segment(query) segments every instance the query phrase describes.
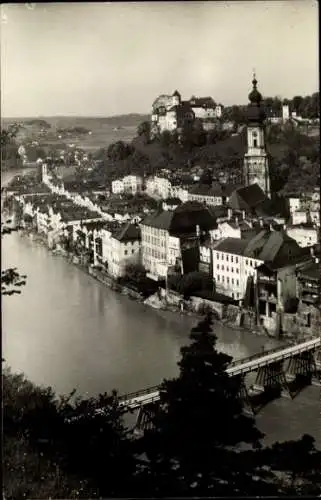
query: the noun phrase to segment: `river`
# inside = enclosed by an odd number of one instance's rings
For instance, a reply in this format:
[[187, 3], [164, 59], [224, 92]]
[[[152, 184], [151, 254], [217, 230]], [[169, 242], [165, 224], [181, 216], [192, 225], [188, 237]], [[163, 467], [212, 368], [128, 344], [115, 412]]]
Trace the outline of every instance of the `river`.
[[[79, 394], [94, 395], [116, 388], [120, 393], [134, 391], [160, 382], [164, 377], [169, 378], [176, 375], [180, 347], [187, 344], [190, 329], [195, 323], [195, 318], [168, 312], [155, 310], [112, 291], [66, 261], [60, 256], [55, 256], [26, 237], [14, 234], [2, 238], [2, 268], [17, 267], [20, 272], [27, 275], [27, 285], [22, 290], [22, 294], [3, 298], [3, 316], [2, 355], [14, 371], [22, 372], [35, 383], [52, 386], [59, 394], [70, 392], [75, 387]], [[270, 404], [258, 415], [257, 420], [260, 429], [267, 434], [267, 442], [296, 438], [304, 432], [313, 434], [321, 446], [320, 403], [320, 388], [308, 387], [293, 401], [280, 399]], [[218, 348], [238, 359], [275, 345], [272, 340], [217, 324], [214, 329], [218, 339]]]

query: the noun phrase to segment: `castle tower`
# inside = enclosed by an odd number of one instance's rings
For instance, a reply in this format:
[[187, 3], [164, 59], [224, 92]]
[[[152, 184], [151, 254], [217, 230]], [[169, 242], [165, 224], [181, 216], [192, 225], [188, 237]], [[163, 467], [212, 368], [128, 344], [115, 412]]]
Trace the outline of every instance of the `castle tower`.
[[270, 185], [268, 161], [265, 145], [265, 118], [266, 118], [263, 106], [261, 106], [262, 96], [257, 89], [257, 81], [254, 74], [252, 84], [253, 84], [253, 88], [249, 96], [250, 103], [247, 110], [247, 152], [244, 158], [244, 178], [246, 186], [257, 183], [268, 197], [270, 197]]
[[283, 104], [282, 107], [282, 116], [283, 122], [288, 121], [290, 118], [289, 105], [287, 104]]
[[177, 90], [173, 93], [172, 98], [172, 106], [179, 106], [181, 103], [181, 97], [180, 93]]

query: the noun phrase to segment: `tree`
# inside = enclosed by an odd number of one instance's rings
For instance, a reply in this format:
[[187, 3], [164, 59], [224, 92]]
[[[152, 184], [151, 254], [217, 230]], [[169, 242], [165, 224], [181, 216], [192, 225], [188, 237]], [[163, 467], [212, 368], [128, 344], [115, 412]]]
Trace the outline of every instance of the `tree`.
[[[128, 494], [133, 486], [131, 481], [134, 476], [136, 465], [130, 436], [122, 422], [122, 417], [126, 409], [119, 406], [116, 392], [86, 399], [74, 398], [75, 391], [64, 397], [57, 397], [51, 388], [44, 388], [34, 385], [21, 374], [13, 374], [7, 367], [3, 374], [3, 400], [4, 466], [5, 490], [9, 498], [27, 497], [42, 498], [66, 498], [98, 496], [122, 496]], [[121, 473], [123, 481], [118, 481]]]
[[310, 436], [305, 434], [298, 441], [290, 441], [281, 443], [277, 442], [270, 447], [262, 450], [261, 457], [262, 461], [269, 464], [272, 470], [277, 471], [281, 471], [287, 475], [288, 493], [293, 494], [319, 495], [321, 490], [321, 452], [315, 448], [314, 439]]
[[271, 157], [269, 163], [269, 168], [271, 188], [272, 193], [276, 193], [282, 190], [286, 184], [288, 180], [290, 171], [290, 165], [284, 162], [278, 161], [274, 158]]
[[193, 124], [192, 140], [195, 147], [199, 147], [203, 146], [206, 142], [206, 133], [204, 130], [203, 125], [201, 120], [197, 119], [196, 119]]
[[181, 294], [185, 297], [190, 297], [194, 293], [200, 291], [208, 290], [212, 290], [213, 284], [211, 278], [206, 274], [202, 272], [198, 271], [193, 271], [182, 276], [180, 280], [177, 285], [177, 292]]
[[146, 271], [144, 267], [140, 264], [127, 264], [125, 270], [125, 274], [128, 279], [133, 281], [136, 282], [142, 282], [146, 277]]
[[293, 109], [298, 115], [300, 114], [301, 106], [303, 99], [303, 97], [301, 96], [295, 96], [294, 98], [293, 96], [292, 103]]
[[200, 184], [202, 184], [206, 185], [211, 186], [213, 181], [213, 173], [208, 167], [203, 173], [201, 176], [200, 180]]
[[160, 142], [163, 147], [167, 148], [170, 146], [171, 142], [171, 135], [170, 131], [166, 130], [164, 130], [160, 135]]
[[192, 331], [190, 337], [192, 344], [181, 349], [180, 372], [178, 377], [171, 380], [165, 380], [160, 386], [160, 404], [153, 419], [154, 431], [147, 431], [142, 439], [142, 449], [145, 449], [148, 457], [148, 476], [153, 478], [154, 491], [159, 495], [173, 494], [178, 495], [218, 495], [249, 492], [256, 490], [248, 488], [253, 470], [249, 462], [245, 465], [234, 448], [244, 441], [254, 448], [259, 446], [262, 435], [256, 428], [253, 419], [243, 415], [241, 402], [238, 397], [240, 386], [239, 381], [228, 376], [225, 371], [232, 358], [215, 349], [216, 338], [212, 333], [212, 319], [208, 314]]
[[[17, 268], [8, 268], [1, 271], [1, 291], [2, 295], [6, 295], [21, 294], [21, 287], [26, 284], [26, 275], [22, 275], [18, 272]], [[13, 225], [11, 220], [7, 220], [6, 223], [1, 222], [1, 238], [19, 230], [19, 225]]]
[[[180, 136], [180, 143], [186, 151], [191, 152], [195, 144], [194, 142], [195, 140], [195, 132], [194, 125], [192, 122], [185, 120], [183, 124], [182, 129]], [[198, 134], [196, 130], [196, 135]]]
[[1, 167], [5, 169], [10, 168], [19, 168], [22, 164], [20, 156], [18, 152], [18, 146], [16, 142], [16, 137], [20, 127], [18, 124], [15, 123], [8, 126], [7, 129], [1, 129]]
[[107, 151], [107, 155], [110, 160], [114, 161], [125, 160], [131, 154], [133, 150], [131, 146], [127, 144], [122, 141], [117, 141], [116, 143], [112, 143], [108, 148]]
[[144, 121], [138, 126], [137, 130], [137, 134], [138, 136], [142, 136], [144, 140], [144, 143], [147, 144], [150, 142], [151, 134], [151, 125], [149, 121]]

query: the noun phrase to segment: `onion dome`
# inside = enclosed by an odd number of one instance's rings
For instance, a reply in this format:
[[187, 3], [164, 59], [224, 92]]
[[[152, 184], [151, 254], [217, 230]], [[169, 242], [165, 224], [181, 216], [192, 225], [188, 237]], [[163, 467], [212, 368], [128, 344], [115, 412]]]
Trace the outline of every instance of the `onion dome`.
[[257, 82], [258, 84], [254, 73], [252, 84], [253, 84], [253, 88], [248, 97], [249, 97], [250, 104], [248, 105], [247, 114], [247, 118], [248, 122], [262, 123], [266, 117], [263, 106], [261, 108], [262, 97], [261, 93], [257, 89]]
[[262, 96], [260, 92], [257, 89], [257, 82], [255, 74], [254, 73], [252, 82], [253, 88], [248, 97], [249, 97], [249, 101], [253, 104], [255, 104], [259, 105], [262, 100]]
[[180, 98], [181, 97], [180, 93], [176, 90], [175, 91], [173, 94], [173, 96], [176, 96]]

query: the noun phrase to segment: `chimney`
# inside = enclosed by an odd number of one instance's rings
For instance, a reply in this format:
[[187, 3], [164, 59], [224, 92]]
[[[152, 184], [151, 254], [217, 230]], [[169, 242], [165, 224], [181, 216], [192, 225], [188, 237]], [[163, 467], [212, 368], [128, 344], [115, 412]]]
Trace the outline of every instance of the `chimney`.
[[196, 225], [196, 236], [199, 237], [200, 235], [200, 226], [198, 225]]
[[229, 221], [232, 217], [232, 209], [230, 208], [228, 208], [228, 219]]
[[311, 247], [310, 250], [312, 258], [313, 257], [315, 257], [315, 252], [314, 247]]
[[264, 222], [263, 219], [260, 219], [260, 225], [263, 229], [264, 226]]
[[315, 257], [315, 263], [318, 264], [319, 264], [319, 258], [317, 257]]
[[237, 224], [238, 226], [238, 221], [239, 221], [237, 216], [235, 219], [236, 226]]
[[246, 214], [245, 216], [245, 212], [243, 209], [242, 213], [242, 217], [244, 221]]
[[270, 222], [269, 227], [269, 231], [272, 232], [274, 230], [272, 225]]

